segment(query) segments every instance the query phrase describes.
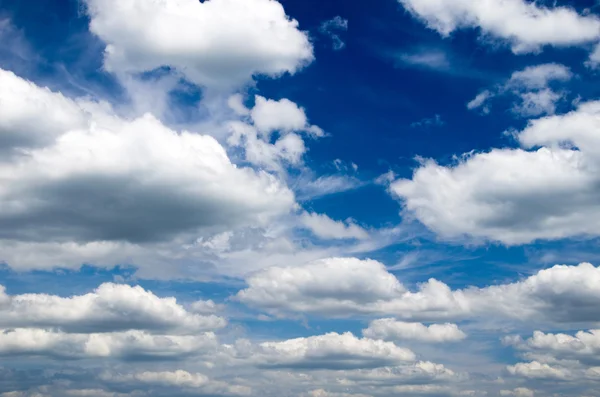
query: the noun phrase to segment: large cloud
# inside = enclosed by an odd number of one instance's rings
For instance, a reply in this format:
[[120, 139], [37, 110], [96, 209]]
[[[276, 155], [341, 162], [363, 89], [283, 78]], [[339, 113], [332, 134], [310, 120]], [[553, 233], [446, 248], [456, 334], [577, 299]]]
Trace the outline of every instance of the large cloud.
[[313, 59], [312, 47], [306, 34], [298, 30], [298, 23], [288, 18], [281, 4], [272, 0], [212, 0], [201, 2], [194, 0], [161, 1], [157, 0], [85, 0], [90, 18], [90, 30], [107, 44], [105, 52], [105, 68], [116, 73], [149, 71], [164, 66], [172, 66], [190, 80], [204, 86], [231, 86], [245, 83], [255, 75], [277, 76], [287, 72], [293, 73]]
[[481, 288], [471, 287], [454, 291], [442, 282], [432, 279], [418, 286], [418, 290], [413, 292], [403, 285], [378, 262], [370, 260], [363, 261], [350, 258], [332, 258], [309, 263], [303, 266], [270, 268], [259, 272], [247, 279], [248, 287], [237, 294], [237, 299], [249, 305], [260, 308], [276, 315], [283, 315], [287, 313], [308, 313], [327, 316], [344, 317], [360, 314], [367, 315], [392, 315], [398, 318], [425, 321], [436, 321], [442, 319], [460, 319], [493, 315], [516, 320], [567, 323], [579, 322], [590, 323], [600, 321], [597, 306], [600, 302], [600, 269], [588, 264], [576, 266], [555, 266], [520, 281]]
[[[101, 105], [72, 101], [26, 82], [11, 73], [3, 72], [0, 77], [13, 88], [0, 90], [0, 112], [8, 112], [12, 116], [3, 121], [0, 130], [17, 154], [0, 162], [0, 238], [40, 242], [53, 241], [71, 242], [122, 241], [138, 243], [170, 240], [181, 233], [205, 231], [211, 233], [241, 226], [264, 224], [275, 216], [287, 212], [294, 204], [294, 195], [272, 175], [247, 168], [238, 168], [230, 161], [223, 147], [211, 137], [184, 131], [179, 133], [164, 126], [150, 114], [134, 120], [121, 119], [101, 109]], [[43, 110], [34, 114], [27, 103], [31, 103]], [[42, 126], [49, 131], [48, 136], [43, 135]]]
[[479, 28], [482, 34], [509, 42], [516, 53], [534, 51], [545, 45], [565, 46], [581, 44], [597, 40], [600, 35], [600, 20], [594, 15], [580, 15], [573, 9], [566, 7], [547, 7], [525, 0], [506, 0], [502, 1], [492, 0], [467, 1], [462, 0], [398, 0], [411, 14], [426, 23], [428, 27], [437, 31], [443, 36], [447, 36], [455, 30], [467, 28]]
[[300, 338], [277, 342], [264, 342], [256, 346], [249, 346], [248, 350], [238, 348], [239, 351], [249, 356], [249, 360], [259, 366], [270, 368], [297, 368], [314, 370], [323, 369], [339, 370], [344, 369], [374, 368], [400, 364], [404, 362], [414, 361], [416, 356], [413, 352], [405, 348], [398, 347], [394, 343], [366, 338], [360, 339], [348, 332], [343, 334], [332, 333], [304, 338]]
[[6, 295], [4, 288], [0, 284], [0, 328], [37, 327], [53, 327], [69, 333], [102, 332], [110, 332], [130, 330], [144, 330], [157, 333], [165, 332], [191, 334], [201, 331], [218, 329], [224, 327], [226, 322], [223, 318], [213, 315], [206, 316], [189, 312], [177, 302], [175, 298], [160, 298], [142, 288], [107, 283], [102, 285], [91, 293], [67, 298], [43, 294]]
[[558, 239], [579, 236], [597, 236], [600, 229], [599, 183], [600, 147], [597, 131], [600, 126], [600, 102], [586, 102], [570, 113], [532, 120], [525, 129], [514, 135], [524, 149], [495, 149], [486, 153], [478, 153], [462, 157], [456, 165], [442, 166], [431, 160], [425, 161], [415, 172], [411, 180], [399, 180], [391, 185], [391, 190], [403, 200], [405, 210], [413, 214], [425, 225], [444, 237], [453, 238], [465, 235], [500, 241], [506, 244], [524, 244], [539, 239]]
[[215, 352], [219, 346], [214, 334], [210, 333], [187, 336], [165, 335], [153, 335], [140, 331], [132, 331], [112, 333], [71, 334], [36, 328], [14, 328], [0, 330], [0, 356], [30, 356], [47, 357], [57, 359], [83, 359], [90, 358], [105, 359], [112, 358], [124, 360], [182, 360], [190, 356], [204, 355]]

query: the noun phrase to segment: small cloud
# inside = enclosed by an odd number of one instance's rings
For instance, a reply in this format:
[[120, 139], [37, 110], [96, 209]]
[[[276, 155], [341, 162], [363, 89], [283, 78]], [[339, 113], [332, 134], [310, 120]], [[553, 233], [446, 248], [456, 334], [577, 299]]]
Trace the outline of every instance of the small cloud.
[[575, 76], [568, 67], [554, 63], [548, 63], [535, 66], [530, 66], [513, 73], [510, 78], [503, 83], [481, 92], [472, 100], [467, 103], [467, 109], [472, 110], [481, 109], [482, 114], [490, 114], [490, 100], [498, 96], [509, 95], [518, 98], [512, 108], [512, 113], [523, 118], [555, 113], [557, 103], [565, 98], [566, 92], [557, 93], [550, 88], [552, 83], [566, 83]]
[[477, 95], [474, 99], [467, 103], [467, 107], [469, 110], [473, 110], [481, 108], [483, 114], [487, 114], [490, 112], [490, 108], [486, 103], [493, 95], [489, 90], [485, 90]]
[[345, 47], [345, 43], [340, 36], [340, 33], [347, 31], [348, 27], [348, 20], [344, 19], [339, 16], [333, 18], [322, 23], [319, 29], [320, 33], [328, 37], [332, 40], [332, 46], [334, 50], [339, 51]]
[[436, 50], [427, 49], [413, 52], [401, 53], [395, 55], [394, 57], [397, 62], [397, 66], [417, 67], [435, 70], [447, 71], [451, 69], [451, 64], [446, 53], [443, 51], [435, 49]]
[[444, 125], [446, 123], [440, 118], [442, 117], [438, 114], [437, 114], [433, 117], [429, 118], [425, 118], [417, 122], [413, 122], [411, 125], [412, 128], [423, 127], [439, 127]]

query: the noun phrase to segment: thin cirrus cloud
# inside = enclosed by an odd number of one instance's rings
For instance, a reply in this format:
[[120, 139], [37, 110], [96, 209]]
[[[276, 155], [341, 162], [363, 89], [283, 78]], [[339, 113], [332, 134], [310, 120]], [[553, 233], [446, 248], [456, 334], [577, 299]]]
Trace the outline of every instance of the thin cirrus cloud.
[[[367, 316], [395, 315], [399, 320], [428, 321], [472, 319], [484, 318], [492, 312], [497, 317], [518, 322], [525, 320], [543, 323], [584, 323], [591, 324], [600, 320], [595, 308], [599, 300], [600, 270], [590, 264], [581, 264], [577, 266], [558, 266], [543, 270], [523, 280], [508, 284], [491, 285], [483, 288], [469, 287], [455, 291], [439, 280], [431, 279], [421, 284], [414, 292], [388, 272], [383, 264], [376, 261], [351, 258], [330, 258], [295, 267], [272, 267], [256, 273], [246, 280], [248, 287], [237, 294], [236, 299], [245, 304], [278, 316], [292, 315], [296, 313], [309, 313], [320, 316], [345, 318], [358, 315]], [[374, 336], [408, 337], [412, 334], [411, 327], [422, 327], [387, 320], [382, 323], [375, 323], [369, 333]], [[425, 333], [435, 334], [437, 327], [425, 329]], [[451, 332], [459, 335], [451, 324]]]

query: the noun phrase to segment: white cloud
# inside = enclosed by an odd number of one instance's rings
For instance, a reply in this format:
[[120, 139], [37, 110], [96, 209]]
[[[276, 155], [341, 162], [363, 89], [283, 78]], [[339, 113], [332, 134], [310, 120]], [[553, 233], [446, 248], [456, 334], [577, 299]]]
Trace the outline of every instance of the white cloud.
[[544, 89], [533, 92], [526, 92], [519, 95], [521, 100], [521, 102], [515, 104], [512, 109], [514, 113], [522, 117], [532, 117], [547, 114], [554, 114], [556, 110], [556, 105], [564, 96], [549, 89]]
[[189, 80], [204, 86], [233, 86], [247, 83], [254, 75], [278, 76], [286, 72], [293, 73], [313, 60], [312, 46], [306, 34], [298, 30], [298, 21], [289, 19], [280, 2], [268, 0], [213, 0], [201, 2], [194, 0], [181, 0], [176, 2], [129, 0], [85, 0], [90, 18], [90, 31], [106, 43], [105, 58], [105, 68], [116, 73], [134, 73], [152, 70], [164, 66], [172, 66]]
[[573, 74], [569, 68], [563, 65], [555, 63], [549, 63], [533, 66], [529, 66], [519, 71], [514, 72], [504, 86], [507, 88], [532, 89], [539, 89], [546, 88], [548, 84], [554, 81], [560, 81], [564, 82], [572, 79]]
[[428, 49], [422, 49], [417, 51], [394, 54], [393, 56], [399, 65], [409, 66], [429, 69], [441, 71], [447, 71], [451, 69], [451, 64], [446, 53], [444, 51]]
[[414, 17], [423, 21], [428, 27], [437, 31], [443, 36], [447, 36], [456, 30], [470, 28], [479, 28], [483, 35], [503, 40], [509, 43], [512, 47], [513, 52], [518, 53], [535, 51], [546, 45], [563, 46], [577, 45], [598, 40], [600, 33], [600, 20], [594, 15], [580, 15], [573, 9], [566, 7], [547, 7], [524, 0], [509, 0], [500, 2], [493, 0], [470, 1], [454, 0], [449, 1], [429, 0], [398, 0]]
[[531, 117], [546, 114], [554, 114], [556, 110], [556, 104], [566, 96], [565, 92], [557, 93], [550, 88], [551, 84], [558, 82], [567, 82], [573, 78], [573, 74], [569, 68], [556, 62], [527, 67], [513, 73], [507, 81], [493, 88], [482, 91], [466, 105], [469, 110], [481, 109], [483, 114], [487, 114], [491, 111], [489, 101], [495, 97], [509, 95], [517, 99], [512, 108], [513, 113], [522, 117]]
[[306, 131], [313, 135], [318, 137], [323, 136], [323, 131], [318, 127], [309, 125], [305, 110], [295, 103], [285, 98], [281, 99], [277, 101], [265, 98], [257, 95], [255, 98], [255, 105], [250, 112], [250, 116], [255, 127], [263, 134], [269, 136], [272, 131], [291, 132]]
[[595, 132], [599, 127], [600, 102], [588, 102], [579, 105], [578, 109], [567, 114], [541, 118], [530, 122], [526, 128], [514, 135], [524, 149], [495, 149], [487, 153], [478, 153], [465, 156], [450, 166], [441, 166], [431, 160], [426, 161], [415, 171], [411, 180], [398, 180], [391, 185], [391, 191], [403, 200], [404, 210], [415, 215], [425, 225], [443, 237], [454, 238], [465, 236], [495, 240], [510, 245], [529, 243], [539, 239], [558, 239], [579, 236], [597, 236], [600, 222], [600, 208], [596, 199], [598, 182], [597, 167], [600, 163], [600, 142]]
[[536, 361], [528, 363], [517, 363], [516, 365], [508, 366], [507, 367], [508, 372], [512, 375], [533, 379], [567, 379], [570, 377], [570, 373], [562, 369], [554, 368], [547, 364], [542, 364]]
[[340, 36], [340, 33], [348, 30], [348, 20], [345, 19], [339, 16], [337, 16], [329, 20], [322, 22], [319, 28], [320, 33], [324, 35], [329, 37], [332, 41], [332, 46], [334, 50], [339, 51], [345, 47], [345, 43]]
[[585, 65], [590, 68], [593, 69], [597, 69], [600, 64], [600, 44], [597, 44], [593, 51], [590, 55], [588, 61], [586, 61]]
[[163, 372], [145, 372], [126, 374], [115, 374], [105, 373], [101, 375], [102, 379], [110, 382], [121, 383], [126, 383], [130, 382], [143, 384], [154, 385], [198, 388], [203, 386], [209, 382], [209, 378], [202, 374], [196, 373], [191, 373], [181, 370], [175, 370], [177, 371]]
[[521, 387], [517, 388], [513, 389], [515, 390], [501, 390], [500, 393], [501, 396], [505, 396], [524, 397], [534, 397], [535, 395], [534, 391], [530, 389]]
[[72, 129], [84, 128], [88, 125], [89, 117], [85, 110], [81, 106], [60, 94], [52, 92], [48, 89], [41, 88], [32, 83], [17, 77], [14, 73], [0, 69], [0, 152], [4, 153], [14, 151], [42, 147], [53, 143], [55, 139], [66, 131]]
[[427, 326], [421, 323], [411, 323], [399, 321], [392, 318], [385, 318], [372, 321], [367, 328], [362, 331], [364, 336], [375, 339], [379, 339], [395, 341], [408, 340], [413, 340], [421, 342], [434, 343], [455, 342], [463, 340], [468, 336], [464, 332], [460, 330], [456, 324], [444, 323], [446, 324], [434, 324]]
[[467, 109], [472, 110], [482, 108], [483, 113], [485, 114], [489, 113], [490, 110], [488, 106], [484, 106], [488, 100], [494, 96], [489, 90], [485, 90], [477, 95], [476, 97], [467, 104]]
[[387, 342], [365, 338], [360, 339], [348, 332], [343, 334], [332, 333], [304, 338], [292, 339], [280, 342], [264, 342], [257, 346], [251, 353], [251, 360], [260, 366], [269, 367], [299, 368], [312, 370], [325, 369], [337, 370], [342, 369], [375, 368], [398, 364], [408, 361], [415, 361], [415, 354], [408, 349], [399, 347], [391, 342]]
[[190, 356], [204, 355], [215, 352], [219, 346], [213, 333], [199, 334], [192, 336], [160, 335], [153, 335], [140, 331], [132, 331], [112, 333], [71, 334], [35, 328], [14, 328], [0, 330], [0, 355], [7, 356], [40, 356], [58, 359], [111, 358], [126, 360], [150, 360], [155, 359], [170, 360], [175, 359], [180, 360]]
[[537, 360], [544, 361], [543, 357], [552, 357], [553, 360], [579, 360], [587, 362], [591, 362], [600, 363], [600, 330], [590, 330], [589, 332], [581, 331], [577, 332], [574, 336], [562, 333], [556, 334], [535, 331], [532, 337], [524, 341], [520, 337], [512, 338], [506, 338], [504, 343], [514, 345], [518, 350], [534, 353], [533, 357], [539, 358]]
[[300, 217], [300, 222], [313, 233], [318, 237], [324, 239], [367, 239], [369, 236], [366, 230], [351, 221], [342, 222], [333, 220], [326, 215], [322, 214], [310, 213], [305, 212]]
[[[90, 243], [123, 242], [144, 243], [171, 240], [185, 233], [212, 233], [242, 226], [265, 224], [275, 217], [288, 212], [295, 205], [294, 194], [272, 175], [232, 164], [224, 149], [214, 138], [186, 131], [176, 132], [164, 126], [150, 114], [130, 121], [114, 116], [106, 106], [67, 99], [61, 95], [33, 85], [8, 72], [1, 75], [9, 87], [17, 87], [12, 95], [6, 95], [1, 102], [0, 112], [10, 113], [0, 128], [1, 134], [19, 136], [22, 142], [11, 144], [24, 154], [5, 158], [0, 164], [0, 238], [27, 243]], [[44, 133], [39, 126], [44, 126], [53, 139], [39, 140]], [[19, 267], [19, 255], [14, 255], [9, 265]]]
[[276, 315], [295, 313], [309, 313], [333, 317], [345, 317], [358, 314], [369, 315], [393, 315], [400, 319], [423, 321], [436, 321], [442, 319], [457, 319], [487, 317], [492, 313], [497, 317], [517, 321], [569, 323], [592, 323], [600, 320], [596, 308], [600, 300], [600, 269], [588, 264], [576, 266], [557, 266], [539, 272], [526, 279], [508, 284], [494, 285], [482, 288], [469, 287], [461, 290], [453, 290], [443, 282], [433, 279], [419, 285], [416, 291], [410, 291], [403, 285], [378, 262], [370, 260], [363, 261], [351, 258], [331, 258], [293, 267], [274, 267], [260, 271], [247, 279], [248, 287], [237, 294], [237, 299], [248, 305], [259, 308]]
[[[300, 134], [307, 135], [312, 138], [317, 138], [325, 136], [323, 130], [317, 126], [309, 124], [305, 111], [295, 103], [285, 98], [277, 101], [258, 96], [255, 97], [255, 106], [251, 109], [247, 109], [242, 105], [240, 97], [234, 96], [229, 99], [229, 106], [235, 109], [238, 114], [247, 112], [249, 116], [248, 122], [234, 121], [229, 123], [230, 136], [227, 141], [230, 146], [243, 148], [245, 159], [255, 165], [284, 174], [287, 166], [300, 167], [303, 163], [303, 156], [307, 150], [304, 140]], [[271, 138], [273, 132], [280, 132], [275, 140]]]
[[156, 332], [195, 333], [199, 331], [211, 330], [224, 327], [226, 322], [223, 318], [212, 315], [205, 316], [188, 312], [173, 298], [160, 298], [152, 293], [141, 288], [107, 283], [88, 294], [65, 298], [51, 295], [41, 294], [6, 295], [0, 285], [0, 328], [47, 327], [57, 328], [67, 332], [111, 332], [135, 329]]
[[235, 384], [215, 381], [200, 373], [192, 373], [182, 370], [175, 371], [163, 371], [159, 372], [149, 371], [123, 374], [106, 372], [100, 375], [101, 379], [111, 384], [136, 388], [161, 387], [170, 390], [189, 390], [196, 395], [247, 395], [251, 394], [251, 388]]

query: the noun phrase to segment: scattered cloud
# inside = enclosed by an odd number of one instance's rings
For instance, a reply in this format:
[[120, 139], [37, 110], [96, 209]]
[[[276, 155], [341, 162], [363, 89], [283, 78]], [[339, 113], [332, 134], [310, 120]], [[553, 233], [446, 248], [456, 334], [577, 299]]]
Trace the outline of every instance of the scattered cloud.
[[567, 46], [580, 45], [599, 40], [600, 20], [594, 14], [586, 15], [578, 14], [574, 9], [564, 6], [548, 7], [524, 0], [466, 2], [459, 0], [440, 2], [436, 0], [398, 0], [401, 5], [412, 15], [443, 36], [447, 37], [454, 31], [467, 28], [480, 29], [483, 35], [507, 42], [515, 53], [536, 52], [546, 45], [559, 46]]
[[256, 74], [276, 77], [284, 73], [294, 73], [313, 60], [312, 46], [306, 34], [298, 29], [298, 21], [288, 18], [280, 2], [267, 0], [199, 2], [192, 0], [165, 3], [157, 0], [123, 3], [117, 0], [84, 0], [90, 20], [89, 29], [106, 44], [104, 66], [107, 70], [118, 74], [150, 71], [165, 66], [173, 67], [189, 80], [202, 86], [221, 88], [247, 84]]
[[329, 20], [322, 22], [319, 28], [319, 32], [324, 35], [330, 38], [332, 42], [332, 48], [336, 51], [342, 50], [346, 45], [342, 38], [340, 36], [341, 33], [348, 30], [348, 20], [345, 19], [339, 16], [337, 16]]
[[494, 149], [486, 153], [476, 153], [463, 156], [454, 165], [442, 166], [431, 160], [425, 161], [414, 173], [412, 179], [401, 179], [391, 184], [391, 191], [401, 199], [406, 213], [414, 214], [422, 223], [443, 237], [450, 238], [468, 237], [498, 241], [508, 245], [526, 244], [541, 239], [551, 240], [579, 236], [597, 236], [596, 224], [600, 219], [596, 202], [596, 166], [598, 162], [598, 140], [594, 138], [597, 127], [600, 104], [596, 102], [580, 103], [577, 109], [566, 114], [544, 117], [530, 121], [526, 128], [513, 134], [523, 149]]

